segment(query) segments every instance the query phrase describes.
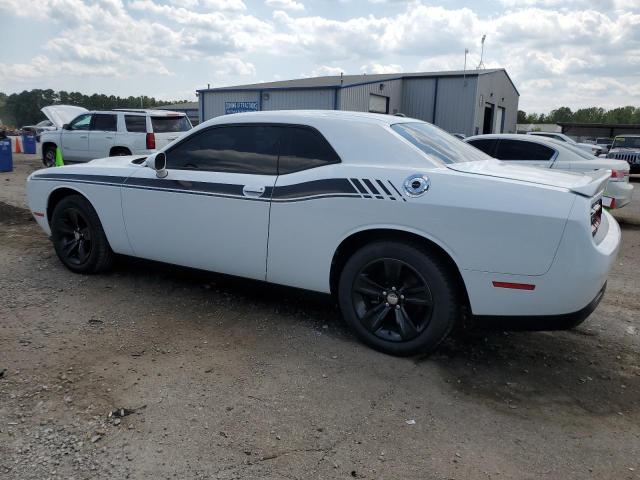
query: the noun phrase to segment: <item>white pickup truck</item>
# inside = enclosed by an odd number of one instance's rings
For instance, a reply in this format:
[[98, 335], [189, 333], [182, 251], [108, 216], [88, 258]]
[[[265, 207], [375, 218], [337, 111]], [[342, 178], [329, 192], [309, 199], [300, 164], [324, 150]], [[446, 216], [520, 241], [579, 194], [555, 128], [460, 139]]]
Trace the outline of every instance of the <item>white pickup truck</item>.
[[122, 109], [107, 111], [89, 111], [81, 107], [65, 105], [43, 107], [42, 111], [57, 128], [52, 131], [42, 133], [41, 137], [43, 162], [46, 168], [55, 165], [56, 149], [60, 148], [64, 161], [81, 162], [104, 157], [122, 155], [147, 155], [171, 142], [193, 127], [185, 113], [160, 110], [130, 109]]

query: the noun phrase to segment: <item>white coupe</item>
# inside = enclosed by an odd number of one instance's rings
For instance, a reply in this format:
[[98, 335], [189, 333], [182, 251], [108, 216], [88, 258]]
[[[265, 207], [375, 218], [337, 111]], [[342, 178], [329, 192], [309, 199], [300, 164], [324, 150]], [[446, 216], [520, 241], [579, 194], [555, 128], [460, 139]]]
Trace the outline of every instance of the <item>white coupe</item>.
[[336, 295], [345, 320], [362, 341], [381, 351], [397, 355], [409, 355], [434, 349], [448, 334], [465, 309], [480, 318], [511, 318], [514, 326], [534, 322], [540, 328], [568, 328], [582, 322], [598, 305], [620, 244], [620, 230], [615, 220], [601, 208], [601, 196], [611, 172], [580, 174], [509, 165], [496, 160], [430, 124], [397, 116], [335, 111], [282, 111], [234, 114], [209, 120], [151, 156], [116, 157], [34, 172], [27, 181], [28, 203], [38, 223], [51, 238], [60, 260], [73, 272], [92, 273], [109, 268], [116, 253], [271, 282]]

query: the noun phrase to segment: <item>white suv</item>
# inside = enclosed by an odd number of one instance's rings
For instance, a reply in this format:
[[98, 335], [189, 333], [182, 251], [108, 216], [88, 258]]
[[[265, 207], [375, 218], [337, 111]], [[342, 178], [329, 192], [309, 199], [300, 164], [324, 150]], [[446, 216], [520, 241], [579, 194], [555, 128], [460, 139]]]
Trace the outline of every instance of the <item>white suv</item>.
[[107, 111], [88, 111], [81, 107], [62, 105], [43, 107], [42, 111], [58, 129], [41, 134], [43, 162], [46, 168], [55, 165], [56, 148], [60, 148], [64, 161], [82, 162], [97, 158], [121, 155], [147, 155], [164, 146], [193, 127], [185, 113], [160, 110], [122, 109]]

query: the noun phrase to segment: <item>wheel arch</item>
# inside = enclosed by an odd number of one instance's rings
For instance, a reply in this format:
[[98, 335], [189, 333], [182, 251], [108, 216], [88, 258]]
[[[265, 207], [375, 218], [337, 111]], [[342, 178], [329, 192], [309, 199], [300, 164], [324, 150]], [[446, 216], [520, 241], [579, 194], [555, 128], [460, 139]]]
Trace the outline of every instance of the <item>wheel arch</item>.
[[91, 203], [90, 199], [82, 192], [76, 189], [65, 186], [55, 188], [55, 189], [50, 192], [47, 200], [46, 215], [47, 220], [50, 225], [53, 212], [58, 203], [63, 199], [69, 196], [74, 195], [79, 195], [83, 197]]
[[131, 149], [129, 147], [121, 145], [115, 145], [110, 148], [109, 152], [109, 156], [113, 156], [117, 152], [128, 152], [129, 155], [133, 154], [132, 153]]
[[438, 256], [445, 264], [453, 278], [467, 305], [469, 305], [469, 299], [466, 286], [459, 267], [450, 251], [438, 242], [419, 233], [392, 227], [376, 227], [363, 229], [351, 233], [344, 238], [335, 250], [331, 263], [330, 276], [330, 289], [332, 296], [337, 293], [339, 277], [349, 257], [360, 248], [367, 244], [379, 241], [397, 241], [415, 245], [422, 249]]

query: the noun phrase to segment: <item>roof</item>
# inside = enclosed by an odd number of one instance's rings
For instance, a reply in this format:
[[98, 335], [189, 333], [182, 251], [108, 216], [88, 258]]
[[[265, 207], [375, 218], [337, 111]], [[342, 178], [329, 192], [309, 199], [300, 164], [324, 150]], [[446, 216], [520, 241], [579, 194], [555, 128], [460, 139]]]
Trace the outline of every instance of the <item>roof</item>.
[[[173, 112], [168, 110], [148, 109], [123, 108], [122, 108], [117, 109], [113, 109], [112, 111], [119, 112], [123, 112], [136, 113], [153, 115], [162, 116], [166, 116], [172, 113], [177, 114], [183, 115], [183, 112]], [[92, 113], [96, 113], [96, 111]]]
[[250, 121], [279, 122], [286, 122], [305, 121], [323, 119], [340, 120], [350, 122], [364, 123], [384, 125], [390, 125], [398, 123], [418, 122], [425, 123], [421, 120], [418, 120], [407, 117], [374, 113], [349, 111], [333, 110], [275, 110], [271, 111], [259, 111], [238, 113], [215, 117], [200, 125], [215, 123], [242, 123]]
[[168, 105], [156, 107], [157, 109], [164, 110], [171, 110], [175, 109], [186, 110], [198, 110], [199, 106], [199, 102], [182, 102], [184, 103], [179, 103]]
[[520, 95], [505, 69], [484, 69], [482, 70], [465, 70], [430, 72], [373, 74], [322, 76], [279, 81], [250, 84], [206, 89], [201, 89], [197, 92], [226, 91], [252, 90], [293, 89], [332, 88], [334, 89], [350, 87], [384, 81], [405, 79], [410, 78], [427, 78], [460, 77], [464, 76], [471, 77], [502, 72], [506, 75], [516, 91]]

